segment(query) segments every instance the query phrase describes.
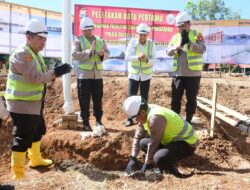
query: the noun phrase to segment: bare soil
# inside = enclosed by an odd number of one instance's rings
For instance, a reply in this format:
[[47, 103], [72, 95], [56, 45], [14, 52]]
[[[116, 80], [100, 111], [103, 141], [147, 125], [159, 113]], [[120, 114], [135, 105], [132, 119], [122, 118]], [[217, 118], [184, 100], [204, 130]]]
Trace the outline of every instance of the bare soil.
[[[122, 105], [127, 96], [128, 79], [124, 76], [113, 76], [108, 73], [104, 78], [104, 90], [103, 105], [104, 115], [103, 122], [108, 132], [107, 134], [99, 138], [91, 138], [83, 141], [80, 136], [81, 128], [64, 130], [60, 129], [60, 124], [54, 121], [59, 120], [64, 112], [62, 108], [64, 102], [62, 92], [62, 83], [59, 78], [53, 83], [48, 84], [46, 100], [45, 115], [47, 126], [47, 132], [42, 141], [42, 150], [43, 156], [51, 158], [55, 163], [52, 167], [46, 168], [30, 169], [26, 163], [26, 179], [14, 183], [17, 189], [34, 190], [32, 189], [47, 190], [61, 190], [104, 189], [200, 189], [249, 189], [250, 185], [250, 137], [244, 134], [236, 128], [228, 125], [220, 120], [216, 120], [215, 136], [213, 139], [209, 138], [210, 114], [205, 113], [198, 109], [196, 115], [201, 120], [201, 124], [193, 124], [200, 136], [200, 142], [195, 154], [187, 159], [182, 161], [178, 164], [178, 168], [185, 174], [190, 174], [190, 178], [180, 179], [166, 173], [162, 175], [157, 175], [150, 171], [147, 172], [146, 176], [138, 176], [133, 178], [125, 177], [123, 172], [129, 159], [134, 132], [136, 126], [128, 128], [124, 127], [126, 117], [122, 109]], [[250, 100], [250, 78], [242, 76], [235, 76], [223, 75], [222, 78], [211, 77], [209, 73], [205, 73], [202, 79], [199, 95], [206, 98], [211, 99], [212, 95], [212, 86], [214, 81], [219, 82], [218, 97], [218, 103], [228, 107], [246, 115], [250, 115], [250, 108], [249, 104]], [[0, 183], [11, 183], [10, 161], [12, 134], [11, 136], [12, 124], [11, 119], [8, 119], [0, 129]], [[164, 76], [162, 77], [154, 77], [151, 82], [149, 102], [161, 105], [166, 107], [170, 107], [171, 95], [171, 79]], [[79, 111], [79, 105], [77, 97], [76, 80], [74, 76], [72, 79], [72, 95], [74, 111]], [[0, 77], [0, 90], [5, 90], [5, 77]], [[185, 98], [183, 98], [182, 115], [185, 115]], [[90, 123], [93, 125], [95, 121], [92, 115]], [[141, 156], [140, 160], [142, 164]]]

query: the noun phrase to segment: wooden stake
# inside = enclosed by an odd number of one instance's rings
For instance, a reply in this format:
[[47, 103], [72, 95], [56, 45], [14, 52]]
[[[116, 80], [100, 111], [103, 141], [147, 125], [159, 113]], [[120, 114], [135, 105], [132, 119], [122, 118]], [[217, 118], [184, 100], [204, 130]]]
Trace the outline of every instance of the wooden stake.
[[213, 138], [214, 136], [214, 131], [215, 119], [216, 111], [217, 95], [217, 85], [216, 81], [213, 85], [213, 97], [212, 102], [213, 100], [212, 107], [212, 111], [211, 120], [210, 127], [211, 125], [210, 137]]

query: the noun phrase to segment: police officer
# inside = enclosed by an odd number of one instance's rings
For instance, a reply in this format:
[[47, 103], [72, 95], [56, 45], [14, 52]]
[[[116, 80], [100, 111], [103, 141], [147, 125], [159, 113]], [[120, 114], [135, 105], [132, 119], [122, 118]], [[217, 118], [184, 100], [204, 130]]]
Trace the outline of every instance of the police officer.
[[129, 176], [132, 172], [133, 168], [137, 162], [136, 158], [140, 150], [146, 153], [145, 161], [143, 166], [140, 171], [140, 172], [144, 173], [148, 169], [150, 164], [154, 164], [162, 171], [164, 170], [171, 173], [177, 177], [182, 177], [181, 173], [173, 166], [176, 162], [188, 156], [192, 155], [195, 150], [196, 145], [198, 137], [195, 131], [189, 123], [184, 120], [177, 114], [171, 110], [162, 107], [157, 105], [149, 104], [139, 96], [131, 96], [125, 100], [123, 108], [128, 116], [135, 117], [138, 123], [133, 142], [132, 149], [132, 154], [129, 162], [125, 171]]
[[[138, 25], [137, 30], [136, 30], [139, 35], [138, 39], [131, 39], [128, 45], [126, 52], [126, 56], [125, 58], [128, 63], [128, 69], [129, 75], [128, 73], [129, 83], [128, 96], [137, 95], [139, 87], [140, 87], [140, 95], [141, 95], [143, 99], [148, 100], [148, 94], [150, 86], [150, 82], [152, 77], [153, 68], [152, 67], [154, 63], [155, 65], [156, 59], [156, 53], [155, 46], [152, 40], [148, 39], [150, 29], [148, 25], [144, 23], [140, 23], [142, 24]], [[126, 127], [133, 125], [133, 120], [129, 117], [125, 125]]]
[[96, 126], [103, 125], [102, 122], [103, 109], [102, 108], [103, 88], [102, 67], [102, 61], [108, 58], [109, 54], [107, 47], [104, 42], [100, 37], [94, 35], [94, 24], [91, 18], [86, 17], [81, 20], [80, 27], [83, 35], [78, 38], [74, 41], [74, 46], [72, 54], [73, 59], [77, 62], [76, 69], [77, 79], [78, 97], [81, 110], [81, 116], [83, 120], [84, 130], [91, 130], [91, 127], [89, 123], [89, 118], [90, 114], [89, 112], [90, 100], [91, 95], [93, 102], [93, 107], [94, 115], [96, 119]]
[[46, 83], [53, 80], [58, 77], [71, 71], [71, 66], [67, 64], [54, 68], [54, 71], [47, 71], [44, 59], [39, 52], [42, 51], [45, 46], [48, 32], [46, 26], [41, 22], [35, 19], [31, 19], [25, 26], [26, 38], [26, 43], [13, 51], [10, 56], [9, 65], [10, 63], [6, 88], [6, 92], [5, 96], [7, 109], [10, 113], [14, 125], [13, 132], [13, 138], [11, 162], [11, 167], [13, 174], [13, 179], [20, 179], [25, 177], [24, 170], [27, 148], [28, 150], [28, 157], [30, 158], [29, 167], [48, 166], [52, 164], [52, 160], [42, 158], [40, 151], [40, 142], [42, 137], [46, 131], [45, 121], [43, 115], [44, 100], [46, 87]]
[[206, 49], [203, 37], [201, 33], [196, 30], [192, 30], [190, 27], [190, 16], [184, 12], [180, 12], [176, 17], [176, 25], [178, 28], [178, 33], [173, 36], [169, 44], [167, 51], [167, 55], [174, 56], [173, 74], [172, 83], [172, 94], [171, 109], [179, 114], [181, 109], [181, 101], [184, 91], [186, 91], [186, 97], [187, 101], [186, 106], [186, 121], [191, 122], [197, 106], [196, 97], [198, 93], [199, 89], [201, 76], [203, 65], [203, 55]]

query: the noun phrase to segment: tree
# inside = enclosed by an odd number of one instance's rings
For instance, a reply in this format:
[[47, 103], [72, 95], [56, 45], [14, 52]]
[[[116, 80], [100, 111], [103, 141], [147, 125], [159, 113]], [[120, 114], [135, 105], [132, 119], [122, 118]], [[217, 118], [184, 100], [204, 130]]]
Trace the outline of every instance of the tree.
[[198, 0], [197, 3], [193, 3], [195, 2], [191, 0], [189, 0], [186, 5], [184, 10], [188, 13], [189, 13], [193, 20], [222, 20], [239, 19], [241, 18], [240, 13], [240, 11], [235, 11], [237, 12], [232, 11], [231, 8], [227, 7], [226, 6], [223, 0]]

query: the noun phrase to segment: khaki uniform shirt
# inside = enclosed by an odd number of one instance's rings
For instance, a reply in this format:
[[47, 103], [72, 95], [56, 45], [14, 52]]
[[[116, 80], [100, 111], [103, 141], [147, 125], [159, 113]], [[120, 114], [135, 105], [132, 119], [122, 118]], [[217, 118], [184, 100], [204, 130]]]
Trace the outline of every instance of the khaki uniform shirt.
[[[151, 132], [150, 139], [151, 137], [151, 141], [148, 145], [148, 148], [146, 156], [145, 163], [150, 164], [148, 163], [153, 163], [153, 158], [154, 154], [158, 151], [161, 141], [161, 140], [163, 136], [167, 121], [166, 120], [163, 116], [155, 115], [154, 115], [149, 118], [149, 124]], [[135, 134], [132, 147], [132, 156], [136, 157], [139, 154], [140, 148], [139, 144], [141, 139], [147, 137], [147, 133], [142, 125], [138, 125]]]
[[[37, 84], [44, 84], [54, 79], [54, 75], [52, 71], [48, 71], [44, 73], [42, 72], [37, 72], [36, 64], [34, 59], [28, 59], [26, 58], [31, 56], [31, 55], [27, 49], [23, 48], [22, 51], [20, 51], [14, 55], [10, 61], [10, 67], [9, 69], [14, 73], [22, 75], [29, 81], [32, 83]], [[42, 100], [34, 101], [11, 100], [10, 100], [6, 100], [6, 102], [7, 110], [10, 112], [23, 114], [27, 114], [40, 115], [41, 113]], [[40, 61], [40, 60], [37, 54], [37, 60]]]
[[[95, 65], [93, 70], [88, 71], [88, 70], [79, 69], [77, 66], [79, 63], [84, 63], [85, 61], [86, 60], [90, 58], [90, 49], [82, 50], [81, 47], [81, 43], [79, 39], [77, 39], [74, 41], [73, 48], [72, 56], [73, 58], [75, 67], [75, 71], [78, 79], [102, 79], [102, 71], [98, 70], [96, 65]], [[104, 55], [103, 60], [107, 59], [109, 55], [109, 52], [107, 47], [105, 43], [104, 45], [104, 51], [105, 51]], [[88, 39], [91, 44], [95, 39], [94, 35], [92, 38]], [[97, 54], [98, 54], [98, 52], [94, 52]]]
[[[170, 74], [173, 76], [177, 76], [190, 77], [201, 76], [202, 71], [194, 71], [189, 69], [188, 66], [187, 54], [184, 50], [180, 50], [179, 53], [177, 66], [177, 70], [174, 72]], [[204, 54], [206, 50], [205, 42], [204, 42], [203, 38], [201, 39], [197, 39], [197, 43], [189, 42], [189, 50], [200, 54]], [[175, 47], [171, 45], [169, 45], [167, 51], [167, 55], [170, 56], [174, 56], [176, 53]]]

